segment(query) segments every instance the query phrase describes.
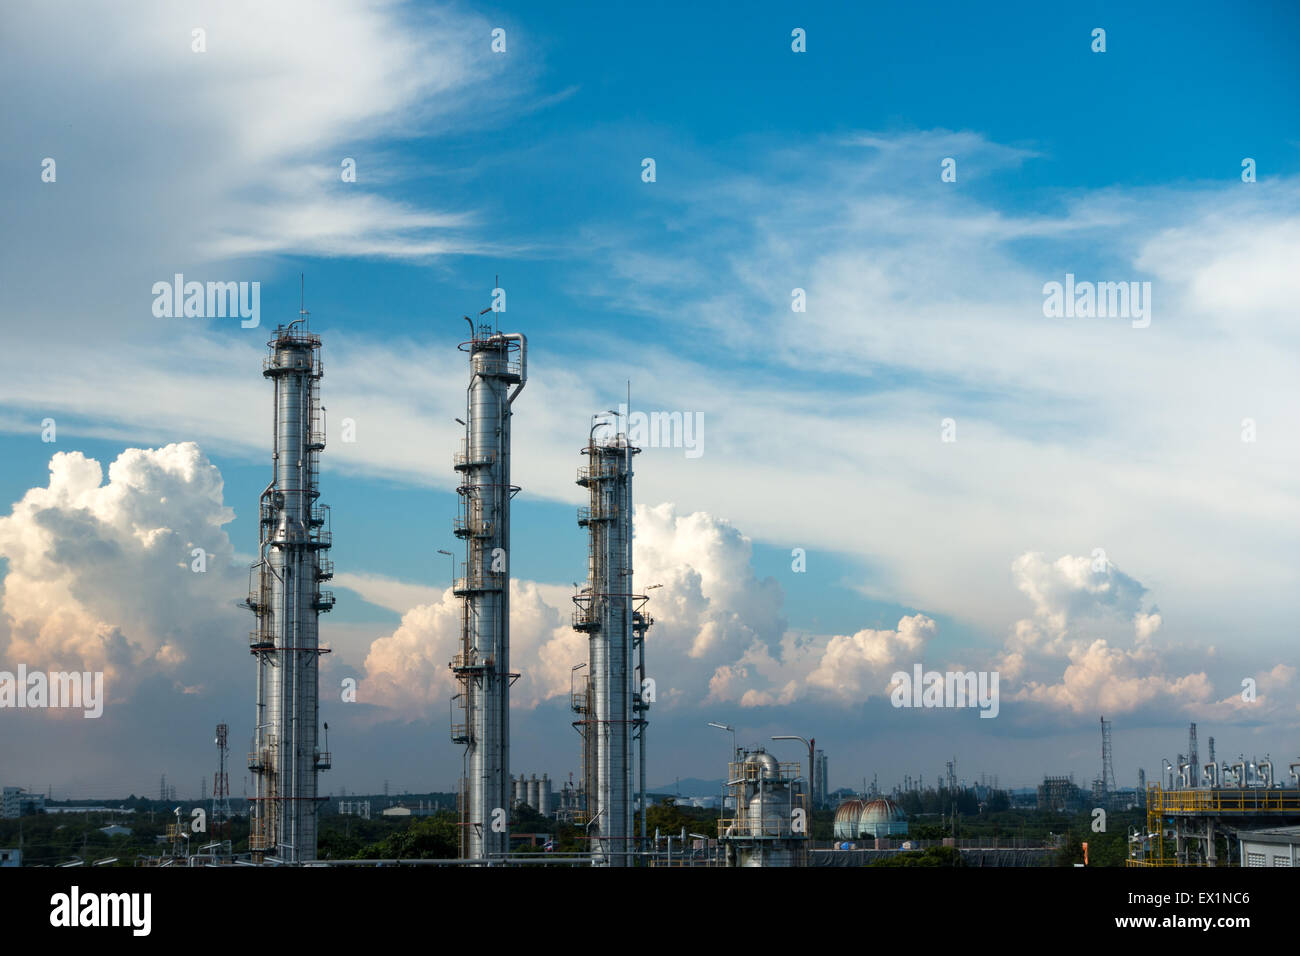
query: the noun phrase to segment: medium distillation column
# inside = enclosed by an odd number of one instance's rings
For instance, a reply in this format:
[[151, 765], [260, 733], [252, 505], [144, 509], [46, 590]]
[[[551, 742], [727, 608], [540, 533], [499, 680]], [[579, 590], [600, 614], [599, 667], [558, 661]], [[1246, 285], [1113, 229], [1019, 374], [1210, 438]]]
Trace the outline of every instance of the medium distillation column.
[[460, 514], [456, 522], [456, 534], [465, 540], [466, 558], [453, 592], [463, 600], [461, 649], [450, 665], [461, 688], [456, 700], [462, 709], [462, 720], [453, 726], [452, 739], [465, 746], [465, 776], [461, 806], [461, 854], [466, 859], [487, 859], [505, 854], [508, 848], [508, 824], [511, 801], [509, 770], [509, 687], [516, 676], [509, 669], [509, 584], [510, 502], [519, 489], [510, 484], [510, 442], [511, 406], [526, 382], [526, 338], [521, 334], [496, 332], [491, 326], [480, 325], [460, 348], [470, 354], [471, 379], [467, 390], [466, 437], [454, 466], [460, 474]]
[[325, 447], [323, 414], [317, 389], [322, 373], [319, 337], [308, 332], [304, 317], [277, 329], [262, 373], [275, 385], [273, 478], [259, 499], [260, 560], [252, 569], [254, 578], [246, 606], [253, 610], [258, 624], [250, 639], [250, 649], [257, 661], [257, 716], [249, 767], [257, 780], [250, 827], [250, 850], [295, 863], [317, 858], [317, 773], [330, 767], [330, 757], [318, 747], [318, 674], [319, 654], [318, 613], [333, 608], [333, 594], [320, 591], [320, 583], [332, 577], [332, 565], [325, 556], [331, 542], [328, 508], [317, 504], [319, 453]]
[[[593, 859], [598, 865], [629, 866], [634, 848], [632, 797], [632, 741], [638, 736], [644, 749], [644, 707], [634, 675], [644, 668], [643, 639], [650, 622], [639, 613], [646, 598], [633, 594], [631, 457], [640, 452], [621, 435], [609, 440], [596, 440], [593, 433], [584, 451], [589, 463], [579, 471], [578, 484], [590, 490], [590, 506], [579, 510], [579, 525], [587, 528], [589, 537], [588, 584], [576, 597], [575, 629], [588, 634], [589, 654], [585, 733], [589, 749], [594, 736], [594, 767], [588, 767], [587, 819]], [[634, 665], [633, 650], [641, 651], [641, 662]]]

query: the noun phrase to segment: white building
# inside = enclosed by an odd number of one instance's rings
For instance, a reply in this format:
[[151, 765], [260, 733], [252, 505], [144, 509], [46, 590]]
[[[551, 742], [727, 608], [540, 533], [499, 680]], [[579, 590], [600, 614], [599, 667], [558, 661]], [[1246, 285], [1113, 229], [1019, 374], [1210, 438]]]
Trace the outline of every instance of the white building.
[[1239, 832], [1239, 840], [1241, 865], [1245, 867], [1285, 867], [1300, 866], [1300, 825]]
[[421, 801], [418, 805], [414, 806], [400, 803], [389, 807], [381, 811], [381, 816], [390, 818], [418, 816], [416, 817], [431, 816], [438, 812], [432, 802]]
[[3, 817], [12, 818], [44, 812], [45, 808], [45, 795], [38, 793], [30, 793], [19, 787], [4, 787], [3, 792]]

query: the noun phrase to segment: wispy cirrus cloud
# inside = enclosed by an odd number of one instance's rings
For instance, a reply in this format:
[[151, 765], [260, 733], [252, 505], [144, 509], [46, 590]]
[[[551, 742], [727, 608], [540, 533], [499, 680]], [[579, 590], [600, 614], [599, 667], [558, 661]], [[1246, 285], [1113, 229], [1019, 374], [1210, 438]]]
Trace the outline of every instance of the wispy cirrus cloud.
[[[0, 168], [9, 183], [7, 221], [15, 231], [33, 238], [0, 266], [17, 293], [13, 304], [49, 311], [50, 296], [33, 301], [26, 291], [58, 289], [49, 244], [78, 260], [83, 280], [112, 300], [127, 296], [140, 274], [159, 276], [213, 262], [281, 255], [343, 256], [427, 260], [454, 253], [502, 252], [506, 247], [483, 232], [476, 208], [468, 201], [419, 202], [395, 192], [388, 143], [489, 127], [526, 103], [538, 64], [535, 59], [494, 57], [489, 48], [492, 24], [468, 8], [372, 0], [368, 2], [141, 4], [119, 9], [92, 3], [65, 4], [62, 14], [80, 25], [72, 32], [35, 7], [8, 6], [0, 14], [4, 34], [25, 39], [0, 61], [0, 93], [11, 141], [27, 149], [7, 151]], [[47, 155], [56, 161], [57, 183], [45, 184], [32, 172]], [[117, 331], [147, 324], [148, 312], [142, 309], [116, 317]], [[355, 160], [356, 182], [341, 181], [343, 160]], [[203, 31], [204, 51], [195, 52], [195, 30]]]

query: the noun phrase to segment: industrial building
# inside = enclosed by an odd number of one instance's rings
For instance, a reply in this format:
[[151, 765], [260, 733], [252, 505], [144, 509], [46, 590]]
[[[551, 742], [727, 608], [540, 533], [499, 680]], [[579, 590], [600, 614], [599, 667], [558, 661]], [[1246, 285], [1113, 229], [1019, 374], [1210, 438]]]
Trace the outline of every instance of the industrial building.
[[[522, 807], [578, 827], [589, 849], [549, 858], [556, 862], [611, 866], [656, 865], [687, 861], [745, 867], [811, 864], [811, 809], [832, 806], [826, 753], [808, 739], [809, 764], [783, 763], [761, 748], [732, 748], [716, 842], [697, 833], [646, 834], [646, 794], [646, 734], [653, 695], [646, 671], [647, 596], [635, 587], [633, 560], [633, 464], [641, 450], [603, 416], [593, 419], [576, 480], [589, 496], [576, 517], [587, 538], [587, 580], [574, 596], [573, 629], [586, 637], [587, 659], [574, 667], [570, 702], [581, 741], [581, 772], [555, 791], [549, 773], [510, 774], [510, 651], [510, 513], [518, 487], [511, 483], [512, 406], [527, 383], [527, 339], [470, 318], [471, 338], [458, 346], [470, 360], [463, 438], [453, 460], [459, 505], [452, 529], [466, 549], [452, 588], [461, 605], [459, 644], [449, 666], [458, 686], [452, 702], [451, 740], [464, 746], [464, 772], [459, 782], [460, 860], [481, 864], [524, 862], [512, 852], [510, 827]], [[332, 766], [328, 745], [321, 742], [319, 715], [319, 613], [331, 610], [335, 599], [321, 585], [332, 578], [330, 512], [319, 500], [319, 455], [325, 447], [321, 341], [301, 317], [274, 331], [262, 372], [274, 384], [272, 478], [259, 499], [259, 559], [251, 569], [247, 606], [256, 618], [249, 645], [256, 664], [256, 723], [247, 763], [257, 788], [250, 802], [249, 862], [312, 864], [317, 854], [318, 773]], [[1271, 759], [1216, 763], [1212, 736], [1207, 763], [1199, 762], [1196, 724], [1191, 724], [1186, 748], [1142, 795], [1148, 810], [1147, 833], [1132, 840], [1131, 865], [1218, 865], [1235, 853], [1244, 866], [1292, 866], [1300, 860], [1300, 788], [1277, 784]], [[852, 853], [913, 851], [906, 812], [863, 778], [865, 797], [852, 793], [834, 810], [835, 841], [875, 841]], [[217, 769], [212, 779], [211, 825], [214, 838], [229, 833], [228, 725], [216, 729]], [[1042, 811], [1065, 812], [1082, 809], [1087, 795], [1069, 776], [1049, 776], [1026, 797]], [[1093, 804], [1120, 809], [1136, 801], [1115, 785], [1109, 720], [1101, 718], [1101, 773], [1090, 781]], [[1051, 847], [958, 846], [955, 836], [942, 841], [986, 865], [1042, 863]], [[194, 856], [182, 844], [186, 829], [180, 819], [167, 828], [173, 856], [229, 862], [234, 855], [212, 843]], [[41, 811], [45, 795], [4, 788], [4, 816]], [[415, 818], [437, 812], [422, 802], [374, 809], [381, 818]], [[955, 756], [935, 782], [938, 793], [957, 794], [959, 788]], [[841, 845], [815, 865], [862, 865]], [[370, 801], [339, 801], [339, 813], [371, 818]], [[699, 809], [717, 806], [716, 795], [687, 800]]]
[[451, 740], [464, 746], [464, 774], [460, 786], [461, 857], [481, 861], [507, 854], [512, 791], [509, 769], [509, 687], [517, 675], [510, 672], [509, 589], [510, 505], [519, 488], [511, 484], [511, 408], [527, 382], [527, 341], [523, 334], [499, 332], [492, 324], [478, 324], [467, 317], [472, 337], [458, 347], [469, 356], [470, 378], [466, 393], [465, 436], [452, 464], [459, 477], [460, 513], [455, 522], [455, 534], [464, 541], [465, 559], [452, 589], [463, 606], [460, 649], [449, 664], [460, 689], [452, 701], [458, 712], [453, 718]]
[[718, 825], [726, 865], [730, 867], [789, 867], [805, 865], [809, 840], [807, 795], [799, 790], [800, 763], [780, 763], [772, 754], [760, 749], [740, 750], [737, 759], [729, 764], [725, 801], [735, 816], [723, 816]]
[[[642, 692], [645, 682], [645, 634], [653, 622], [644, 612], [647, 596], [634, 592], [632, 533], [632, 461], [639, 451], [623, 433], [599, 439], [595, 432], [610, 425], [594, 421], [583, 453], [589, 462], [578, 470], [577, 483], [589, 492], [589, 505], [579, 509], [578, 524], [588, 531], [588, 579], [574, 599], [573, 628], [588, 637], [588, 659], [582, 687], [572, 689], [571, 706], [578, 716], [574, 723], [582, 741], [582, 788], [585, 804], [578, 817], [590, 836], [592, 859], [596, 865], [627, 866], [637, 849], [633, 810], [634, 744], [640, 805], [644, 805], [647, 711], [650, 702]], [[646, 840], [645, 821], [642, 814], [640, 841]]]
[[[1271, 862], [1273, 857], [1287, 855], [1258, 847], [1286, 845], [1269, 841], [1283, 839], [1300, 823], [1300, 763], [1289, 764], [1290, 786], [1276, 782], [1273, 759], [1247, 760], [1243, 755], [1233, 762], [1216, 763], [1214, 756], [1202, 766], [1198, 760], [1195, 723], [1189, 726], [1188, 751], [1175, 762], [1163, 761], [1161, 781], [1146, 788], [1147, 819], [1145, 833], [1131, 834], [1129, 866], [1283, 865]], [[1250, 863], [1247, 853], [1264, 854], [1266, 863]], [[1225, 843], [1228, 859], [1219, 858], [1220, 838]], [[1210, 753], [1214, 754], [1214, 740], [1210, 737]]]
[[1244, 867], [1300, 867], [1300, 826], [1291, 826], [1238, 832], [1239, 857]]
[[298, 319], [276, 329], [262, 372], [274, 384], [272, 477], [259, 499], [259, 560], [251, 569], [249, 594], [243, 605], [253, 612], [256, 624], [250, 635], [250, 651], [256, 662], [256, 719], [247, 765], [256, 782], [256, 795], [251, 798], [249, 848], [256, 856], [297, 863], [315, 860], [317, 844], [318, 774], [332, 765], [328, 749], [319, 745], [318, 656], [329, 651], [319, 644], [318, 615], [333, 608], [334, 597], [320, 585], [332, 577], [332, 565], [326, 556], [332, 542], [328, 507], [318, 503], [319, 454], [325, 447], [325, 420], [318, 387], [323, 374], [320, 337], [309, 332], [305, 308]]
[[1081, 809], [1083, 803], [1081, 790], [1074, 784], [1072, 775], [1065, 776], [1045, 776], [1044, 781], [1037, 787], [1037, 809], [1064, 812]]
[[[381, 817], [390, 819], [399, 818], [424, 817], [436, 815], [440, 810], [432, 801], [420, 801], [414, 805], [402, 803], [395, 804], [381, 811]], [[359, 814], [369, 819], [369, 805], [367, 801], [365, 814]]]
[[512, 777], [513, 805], [527, 805], [543, 817], [550, 817], [553, 810], [553, 791], [551, 782], [548, 774], [543, 773], [540, 779], [534, 773], [527, 780], [522, 773], [516, 778]]
[[2, 817], [7, 818], [13, 818], [45, 812], [46, 795], [42, 793], [32, 793], [20, 787], [3, 787]]

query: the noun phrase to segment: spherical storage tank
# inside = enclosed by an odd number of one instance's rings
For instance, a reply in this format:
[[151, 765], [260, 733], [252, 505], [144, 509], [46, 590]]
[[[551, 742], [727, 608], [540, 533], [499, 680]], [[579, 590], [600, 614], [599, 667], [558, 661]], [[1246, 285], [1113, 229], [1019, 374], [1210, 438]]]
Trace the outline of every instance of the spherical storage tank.
[[862, 811], [865, 805], [862, 800], [852, 799], [840, 804], [835, 813], [833, 837], [838, 840], [853, 840], [859, 836], [858, 828]]
[[[894, 801], [883, 798], [873, 800], [861, 807], [858, 825], [858, 832], [853, 836], [883, 837], [907, 834], [908, 830], [906, 815]], [[837, 826], [839, 818], [837, 811]]]

